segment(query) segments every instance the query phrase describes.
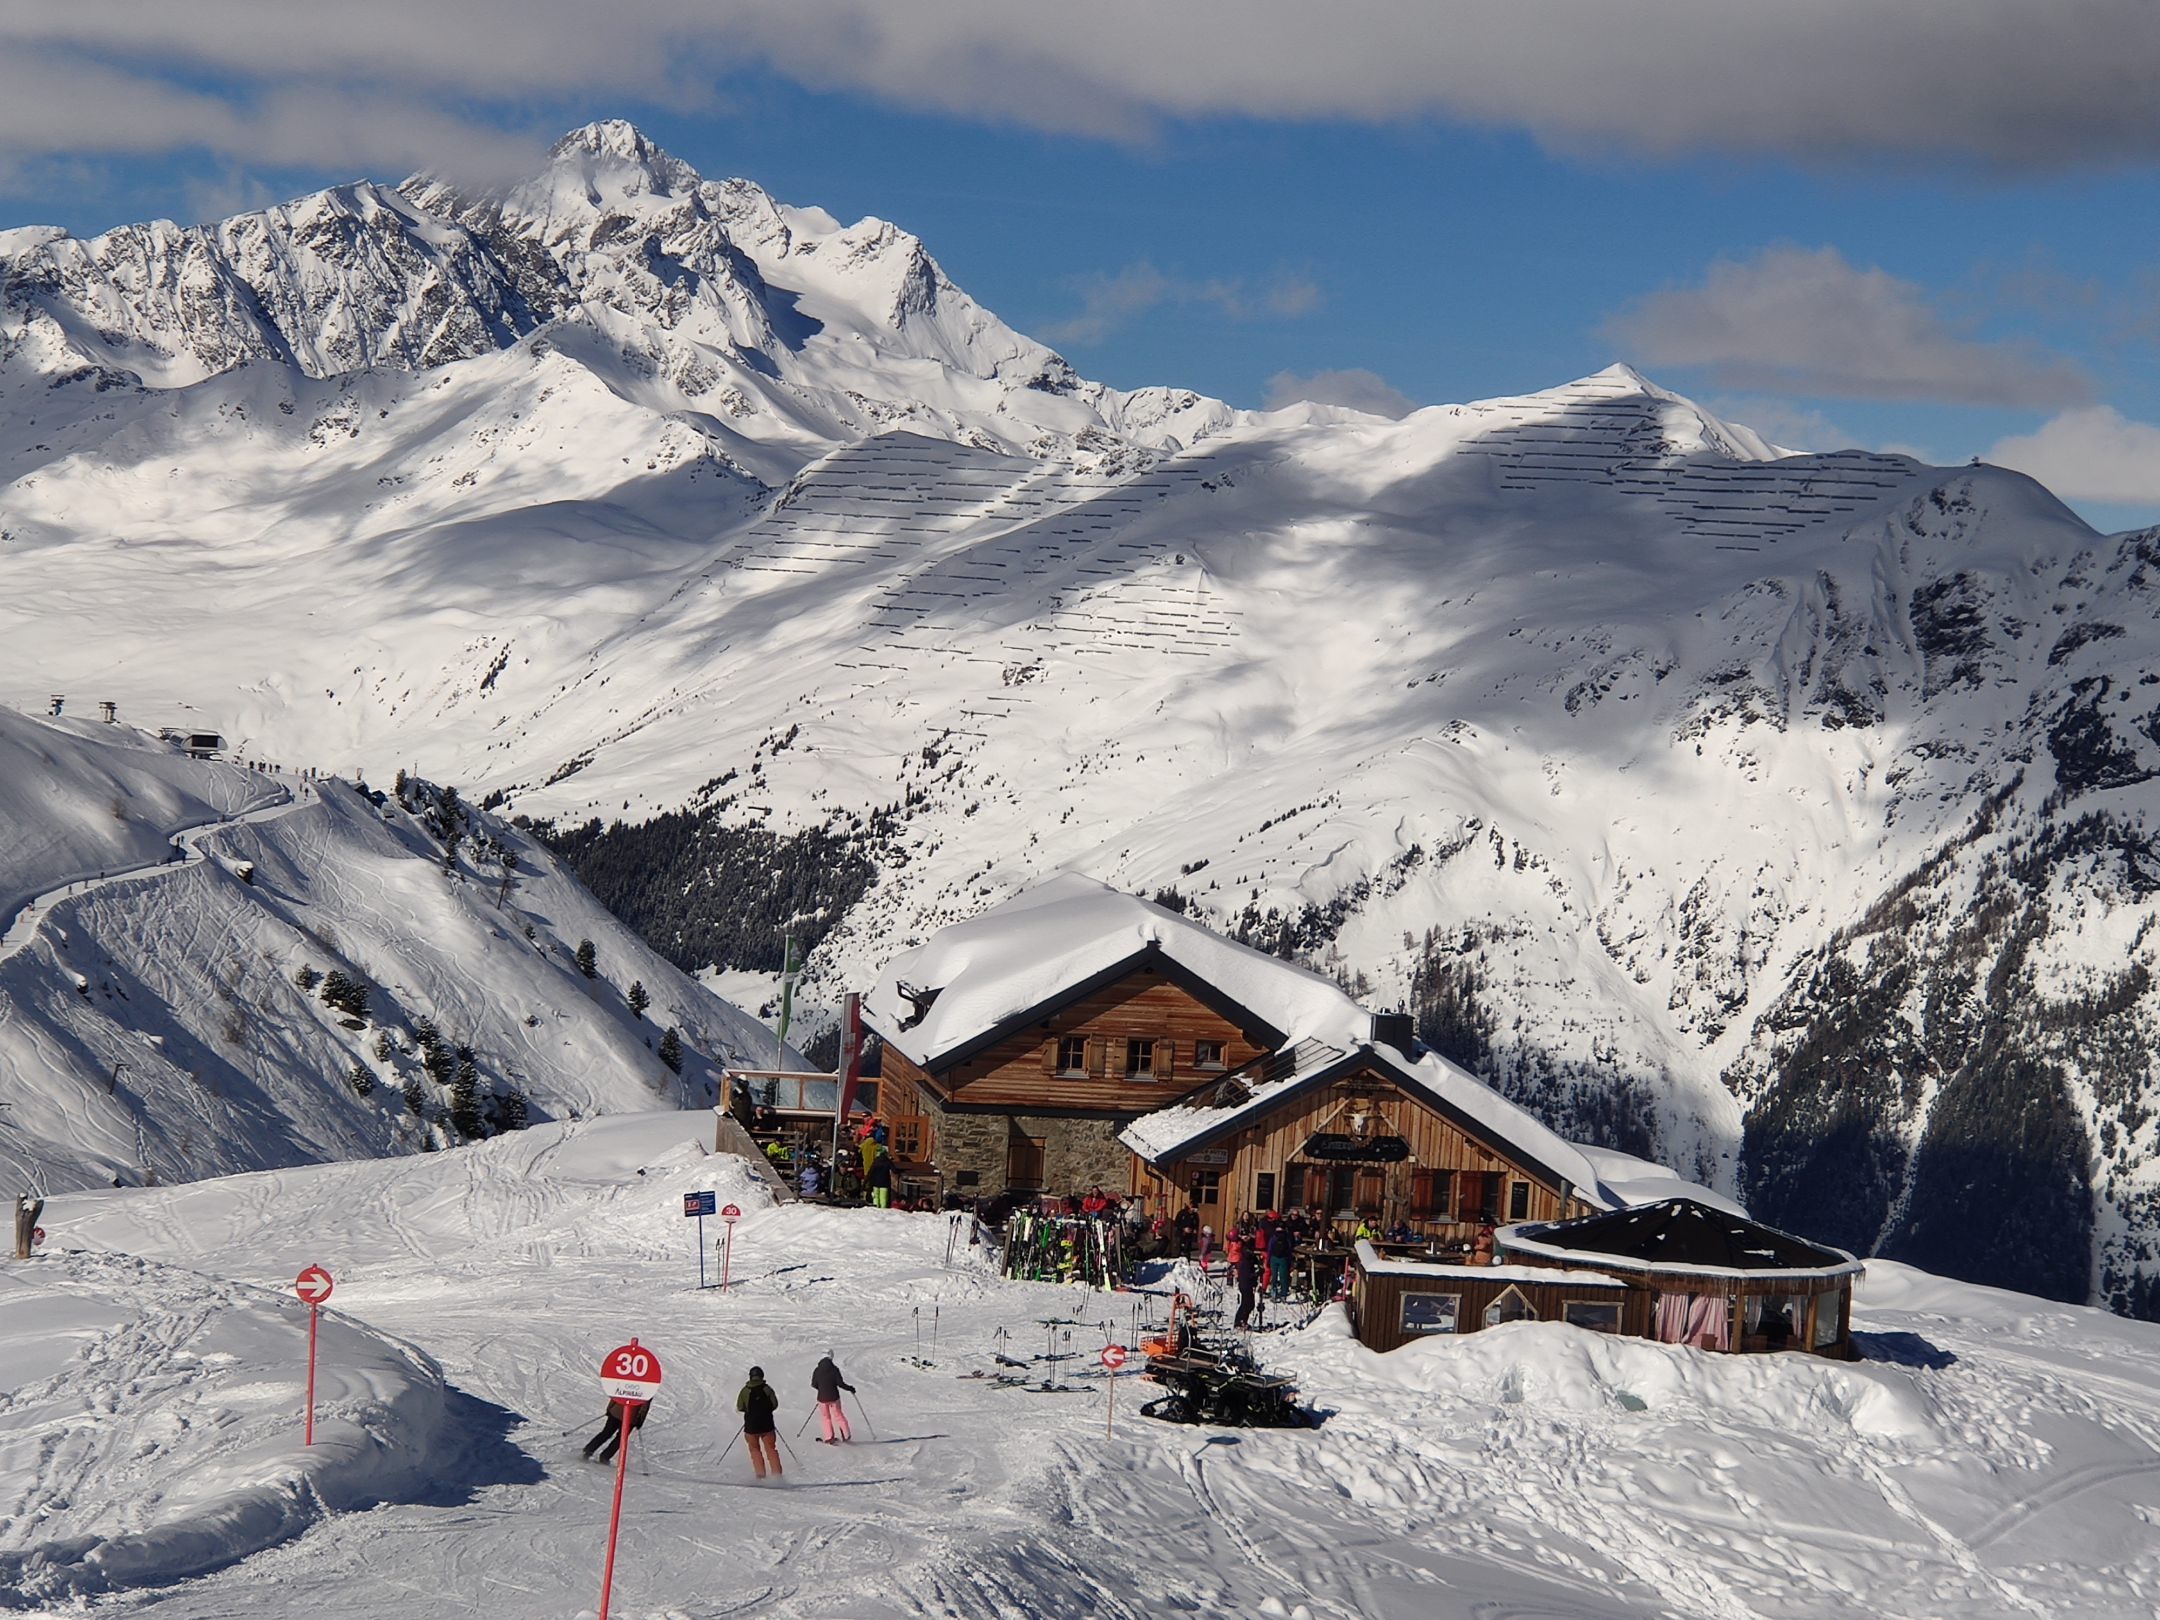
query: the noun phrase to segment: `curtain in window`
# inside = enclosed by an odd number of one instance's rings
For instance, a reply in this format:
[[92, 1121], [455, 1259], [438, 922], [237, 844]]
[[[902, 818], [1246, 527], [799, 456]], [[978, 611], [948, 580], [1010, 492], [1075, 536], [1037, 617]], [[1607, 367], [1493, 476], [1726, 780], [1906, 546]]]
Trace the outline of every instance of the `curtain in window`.
[[1723, 1350], [1729, 1348], [1729, 1307], [1723, 1294], [1662, 1292], [1658, 1295], [1655, 1318], [1655, 1333], [1659, 1342], [1687, 1344], [1707, 1349]]

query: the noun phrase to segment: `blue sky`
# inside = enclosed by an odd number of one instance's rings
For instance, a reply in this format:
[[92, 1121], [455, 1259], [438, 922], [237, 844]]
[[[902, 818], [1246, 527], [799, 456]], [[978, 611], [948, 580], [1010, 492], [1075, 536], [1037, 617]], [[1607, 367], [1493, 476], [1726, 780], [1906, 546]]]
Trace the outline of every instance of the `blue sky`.
[[1163, 33], [1159, 10], [1105, 0], [1084, 29], [969, 0], [867, 9], [861, 0], [626, 0], [606, 23], [559, 0], [365, 0], [352, 18], [280, 35], [247, 0], [168, 0], [149, 35], [144, 12], [105, 0], [77, 0], [61, 17], [0, 20], [1, 221], [91, 230], [156, 214], [198, 219], [358, 175], [393, 179], [420, 165], [511, 174], [552, 134], [593, 117], [625, 116], [708, 175], [744, 174], [791, 202], [890, 218], [921, 235], [956, 280], [1015, 325], [1056, 345], [1085, 373], [1122, 386], [1172, 382], [1253, 406], [1306, 395], [1390, 408], [1540, 388], [1620, 359], [1789, 445], [1905, 448], [1947, 462], [1981, 454], [2032, 470], [2105, 527], [2160, 520], [2160, 114], [2160, 14], [2138, 0], [1909, 0], [1901, 33], [1860, 0], [1817, 0], [1804, 37], [1695, 3], [1523, 0], [1506, 32], [1455, 0], [1357, 0], [1330, 11], [1194, 0], [1182, 34]]

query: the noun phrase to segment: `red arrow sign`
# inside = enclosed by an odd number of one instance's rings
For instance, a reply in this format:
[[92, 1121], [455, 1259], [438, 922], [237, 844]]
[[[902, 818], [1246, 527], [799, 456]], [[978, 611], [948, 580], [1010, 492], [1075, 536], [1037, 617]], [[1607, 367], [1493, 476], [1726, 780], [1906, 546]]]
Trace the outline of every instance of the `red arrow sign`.
[[334, 1286], [332, 1276], [319, 1265], [310, 1265], [300, 1272], [295, 1283], [295, 1291], [301, 1299], [313, 1306], [319, 1306], [330, 1297]]
[[739, 1206], [731, 1203], [721, 1208], [720, 1215], [724, 1220], [732, 1222], [740, 1218], [742, 1213]]
[[1100, 1354], [1100, 1362], [1104, 1368], [1113, 1372], [1121, 1368], [1127, 1361], [1127, 1350], [1123, 1345], [1112, 1344], [1104, 1348]]
[[601, 1381], [605, 1392], [613, 1399], [634, 1403], [648, 1403], [657, 1392], [662, 1380], [661, 1366], [656, 1355], [633, 1338], [629, 1343], [610, 1352], [601, 1363]]

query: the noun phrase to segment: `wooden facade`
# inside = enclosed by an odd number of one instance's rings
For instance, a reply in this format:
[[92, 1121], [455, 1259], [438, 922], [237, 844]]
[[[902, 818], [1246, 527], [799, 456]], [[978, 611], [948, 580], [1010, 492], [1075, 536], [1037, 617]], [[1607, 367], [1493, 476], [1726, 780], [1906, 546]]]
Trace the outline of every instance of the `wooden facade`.
[[1245, 1214], [1301, 1207], [1340, 1222], [1364, 1218], [1382, 1229], [1409, 1228], [1439, 1243], [1467, 1249], [1482, 1225], [1566, 1219], [1590, 1208], [1560, 1176], [1403, 1081], [1368, 1049], [1285, 1093], [1282, 1103], [1170, 1152], [1149, 1169], [1142, 1190], [1151, 1212], [1174, 1215], [1190, 1201], [1204, 1220], [1219, 1225]]
[[1145, 953], [1112, 973], [1071, 991], [1063, 1000], [1019, 1014], [928, 1070], [886, 1042], [880, 1095], [898, 1163], [936, 1176], [944, 1190], [988, 1197], [1013, 1189], [1076, 1192], [1098, 1183], [1118, 1194], [1138, 1189], [1138, 1167], [1116, 1133], [1146, 1113], [1169, 1105], [1271, 1050], [1278, 1032], [1153, 953]]
[[[1852, 1277], [1748, 1279], [1580, 1270], [1554, 1265], [1449, 1266], [1386, 1261], [1368, 1267], [1361, 1257], [1353, 1272], [1352, 1321], [1361, 1344], [1383, 1352], [1423, 1337], [1472, 1332], [1505, 1320], [1561, 1321], [1585, 1329], [1736, 1353], [1805, 1351], [1833, 1359], [1853, 1359], [1850, 1320]], [[1709, 1299], [1708, 1320], [1717, 1331], [1698, 1338], [1660, 1332], [1660, 1296]]]
[[1351, 1298], [1352, 1318], [1361, 1344], [1381, 1352], [1427, 1337], [1471, 1332], [1507, 1320], [1563, 1321], [1590, 1330], [1637, 1337], [1647, 1336], [1651, 1316], [1646, 1299], [1623, 1283], [1590, 1281], [1556, 1269], [1433, 1266], [1357, 1270]]

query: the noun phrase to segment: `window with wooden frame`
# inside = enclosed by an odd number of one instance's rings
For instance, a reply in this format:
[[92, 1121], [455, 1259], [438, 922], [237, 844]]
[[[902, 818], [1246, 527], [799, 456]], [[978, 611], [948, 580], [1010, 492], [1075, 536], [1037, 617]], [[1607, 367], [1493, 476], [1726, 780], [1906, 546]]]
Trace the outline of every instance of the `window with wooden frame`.
[[1258, 1172], [1255, 1179], [1255, 1193], [1253, 1207], [1258, 1210], [1271, 1211], [1276, 1209], [1276, 1191], [1277, 1177], [1275, 1172]]
[[1463, 1171], [1456, 1174], [1457, 1194], [1456, 1210], [1458, 1219], [1466, 1221], [1493, 1222], [1499, 1218], [1502, 1178], [1497, 1172], [1479, 1171]]
[[1411, 1175], [1409, 1213], [1415, 1219], [1444, 1219], [1450, 1214], [1453, 1191], [1453, 1171], [1441, 1170], [1417, 1170]]
[[1405, 1292], [1400, 1298], [1398, 1323], [1400, 1332], [1407, 1337], [1430, 1334], [1454, 1334], [1459, 1328], [1461, 1294], [1451, 1293]]
[[1193, 1063], [1196, 1070], [1213, 1072], [1225, 1070], [1226, 1043], [1220, 1040], [1202, 1040], [1195, 1041]]
[[1510, 1183], [1508, 1202], [1508, 1220], [1513, 1221], [1523, 1221], [1529, 1219], [1530, 1207], [1531, 1184], [1522, 1180], [1515, 1180]]
[[1126, 1041], [1124, 1076], [1127, 1080], [1150, 1081], [1155, 1080], [1156, 1042], [1153, 1038], [1133, 1037]]
[[1538, 1313], [1518, 1287], [1511, 1284], [1486, 1306], [1482, 1314], [1483, 1325], [1489, 1327], [1520, 1320], [1538, 1320]]
[[902, 1161], [919, 1162], [926, 1159], [927, 1119], [920, 1115], [893, 1116], [889, 1123], [890, 1131], [889, 1149], [895, 1158]]
[[1214, 1206], [1220, 1204], [1220, 1190], [1221, 1174], [1220, 1170], [1194, 1170], [1189, 1173], [1187, 1185], [1191, 1203], [1201, 1206]]
[[1087, 1072], [1087, 1041], [1083, 1035], [1066, 1035], [1055, 1039], [1053, 1058], [1055, 1074], [1062, 1077], [1082, 1077]]
[[1595, 1332], [1617, 1335], [1621, 1330], [1621, 1306], [1619, 1302], [1596, 1301], [1568, 1301], [1563, 1306], [1563, 1319], [1567, 1324]]
[[1360, 1214], [1377, 1217], [1381, 1214], [1385, 1195], [1385, 1173], [1377, 1169], [1361, 1168], [1356, 1175], [1355, 1205]]

